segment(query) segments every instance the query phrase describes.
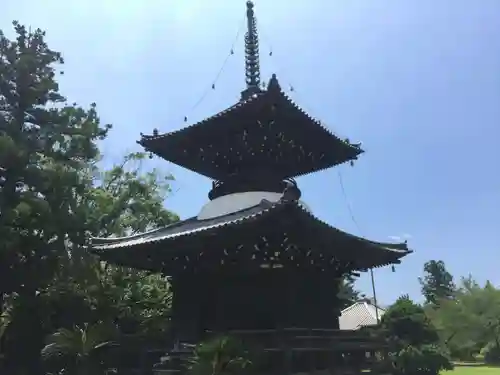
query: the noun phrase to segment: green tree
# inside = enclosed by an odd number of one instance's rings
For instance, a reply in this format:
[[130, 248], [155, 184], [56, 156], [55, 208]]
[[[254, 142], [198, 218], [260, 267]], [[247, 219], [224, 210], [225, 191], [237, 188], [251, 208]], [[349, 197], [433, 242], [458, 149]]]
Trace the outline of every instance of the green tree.
[[[17, 333], [17, 339], [26, 343], [23, 352], [25, 357], [38, 351], [37, 333], [41, 333], [39, 292], [50, 283], [55, 275], [69, 260], [68, 243], [83, 243], [85, 239], [85, 230], [79, 223], [78, 209], [79, 201], [89, 183], [80, 172], [96, 159], [98, 152], [96, 141], [106, 138], [110, 125], [101, 126], [94, 105], [87, 109], [69, 104], [60, 93], [55, 78], [59, 67], [63, 62], [61, 55], [48, 47], [44, 40], [44, 33], [40, 30], [29, 31], [19, 23], [14, 22], [15, 39], [11, 40], [0, 30], [0, 239], [0, 276], [0, 297], [16, 295], [18, 307], [23, 301], [24, 313], [17, 314], [26, 318], [22, 325], [15, 316], [6, 331], [12, 326], [22, 329]], [[30, 362], [32, 374], [38, 372], [38, 364]], [[2, 299], [0, 306], [5, 306]]]
[[453, 277], [447, 270], [444, 262], [440, 260], [432, 260], [424, 263], [424, 277], [418, 279], [421, 285], [422, 293], [424, 296], [427, 303], [434, 305], [436, 305], [439, 301], [452, 298], [456, 288], [453, 281]]
[[[170, 224], [178, 220], [178, 216], [166, 209], [163, 203], [171, 191], [170, 183], [173, 179], [171, 175], [165, 175], [155, 169], [149, 171], [144, 169], [144, 161], [148, 156], [144, 153], [132, 153], [125, 156], [122, 162], [108, 170], [94, 172], [95, 179], [85, 197], [86, 219], [85, 225], [93, 236], [122, 236], [146, 231]], [[151, 327], [160, 334], [165, 329], [169, 314], [171, 294], [169, 285], [165, 277], [138, 270], [134, 270], [103, 263], [83, 251], [79, 257], [74, 257], [77, 263], [73, 265], [73, 272], [64, 282], [73, 282], [76, 288], [81, 288], [84, 284], [84, 292], [91, 300], [94, 306], [93, 310], [98, 312], [100, 319], [114, 317], [129, 331], [146, 330]]]
[[355, 280], [353, 276], [348, 276], [341, 280], [338, 293], [337, 292], [337, 297], [341, 300], [342, 304], [341, 309], [346, 308], [351, 305], [360, 300], [364, 295], [359, 291], [355, 288]]
[[89, 214], [88, 221], [88, 227], [93, 236], [108, 236], [112, 235], [119, 236], [134, 234], [170, 224], [178, 220], [178, 216], [167, 210], [164, 206], [164, 201], [171, 192], [172, 175], [162, 174], [158, 169], [145, 170], [144, 162], [147, 158], [147, 154], [142, 152], [136, 152], [126, 155], [121, 163], [106, 171], [93, 170], [94, 177], [93, 186], [86, 198], [86, 208]]
[[391, 362], [392, 372], [396, 374], [412, 375], [425, 373], [431, 375], [437, 375], [442, 370], [447, 369], [451, 369], [452, 365], [449, 359], [446, 351], [441, 344], [437, 331], [430, 320], [426, 315], [423, 308], [415, 303], [407, 296], [403, 296], [396, 301], [397, 302], [387, 309], [381, 320], [381, 329], [385, 331], [389, 341], [389, 346], [390, 352], [389, 357]]
[[82, 241], [83, 235], [74, 215], [78, 194], [82, 194], [87, 184], [79, 172], [98, 156], [96, 141], [105, 137], [110, 126], [101, 127], [93, 104], [88, 110], [67, 103], [59, 93], [55, 78], [57, 66], [63, 63], [61, 55], [51, 50], [44, 41], [44, 33], [39, 29], [29, 33], [24, 26], [14, 22], [16, 40], [8, 40], [0, 30], [0, 236], [0, 273], [2, 277], [1, 292], [33, 294], [39, 287], [50, 281], [62, 258], [66, 255], [66, 244], [68, 239], [74, 242]]
[[167, 281], [160, 276], [102, 264], [85, 251], [90, 235], [121, 235], [149, 229], [175, 221], [178, 217], [165, 209], [163, 202], [169, 191], [170, 177], [155, 171], [145, 171], [142, 166], [145, 154], [135, 153], [127, 156], [124, 162], [108, 171], [98, 169], [100, 158], [97, 141], [105, 138], [111, 126], [101, 126], [94, 104], [88, 110], [68, 103], [59, 92], [56, 75], [63, 61], [60, 54], [50, 49], [44, 40], [45, 33], [40, 30], [28, 31], [24, 26], [14, 22], [15, 39], [10, 40], [0, 31], [0, 239], [0, 298], [0, 308], [3, 308], [0, 344], [3, 372], [14, 374], [13, 369], [33, 374], [40, 373], [40, 353], [45, 335], [59, 329], [115, 318], [124, 322], [126, 313], [138, 320], [140, 328], [168, 315], [170, 292]]
[[[121, 333], [147, 335], [151, 338], [163, 336], [168, 328], [171, 302], [171, 291], [167, 279], [161, 275], [115, 266], [101, 262], [84, 251], [79, 251], [71, 263], [70, 272], [61, 275], [47, 292], [47, 297], [52, 303], [52, 316], [57, 316], [57, 323], [52, 325], [78, 335], [72, 325], [96, 324], [99, 320], [115, 325]], [[143, 171], [143, 162], [147, 155], [142, 153], [135, 153], [125, 156], [123, 162], [105, 171], [94, 170], [95, 179], [85, 196], [87, 211], [85, 225], [93, 235], [125, 235], [143, 231], [172, 223], [178, 219], [177, 215], [173, 214], [164, 207], [163, 203], [170, 190], [169, 183], [173, 177], [163, 175], [157, 170]]]
[[441, 303], [438, 309], [428, 309], [427, 313], [439, 330], [440, 336], [450, 349], [453, 356], [463, 360], [470, 360], [486, 346], [492, 350], [500, 347], [500, 291], [487, 281], [483, 287], [470, 276], [461, 280], [453, 301], [448, 300]]

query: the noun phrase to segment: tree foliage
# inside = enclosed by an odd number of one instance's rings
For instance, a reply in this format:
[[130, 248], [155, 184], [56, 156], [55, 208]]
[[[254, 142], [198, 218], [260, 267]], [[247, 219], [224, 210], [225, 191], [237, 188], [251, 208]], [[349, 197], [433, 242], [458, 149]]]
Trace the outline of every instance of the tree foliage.
[[98, 152], [96, 141], [105, 137], [111, 125], [101, 126], [94, 104], [88, 109], [69, 104], [59, 92], [55, 78], [58, 67], [63, 61], [61, 55], [48, 47], [44, 40], [44, 32], [38, 29], [32, 32], [15, 22], [16, 39], [10, 40], [0, 31], [0, 239], [0, 273], [2, 277], [1, 293], [21, 293], [32, 294], [40, 287], [50, 282], [60, 263], [67, 256], [66, 247], [67, 242], [82, 243], [85, 237], [79, 222], [79, 203], [78, 196], [82, 196], [88, 183], [80, 172], [96, 159]]
[[391, 365], [393, 373], [409, 375], [425, 373], [431, 375], [437, 375], [442, 369], [451, 369], [452, 366], [446, 351], [441, 345], [438, 334], [432, 323], [426, 315], [423, 308], [415, 303], [406, 296], [402, 296], [392, 306], [387, 309], [381, 320], [381, 329], [385, 330], [389, 340]]
[[339, 292], [338, 290], [337, 296], [342, 303], [342, 308], [346, 308], [351, 305], [360, 300], [361, 297], [365, 297], [355, 287], [355, 280], [353, 276], [348, 276], [341, 280], [339, 287]]
[[250, 353], [239, 340], [230, 336], [216, 337], [201, 343], [195, 349], [194, 354], [188, 365], [189, 374], [196, 375], [218, 375], [241, 374], [253, 364]]
[[444, 342], [448, 345], [453, 355], [459, 359], [470, 360], [484, 348], [488, 346], [490, 352], [494, 353], [496, 347], [500, 348], [500, 290], [495, 288], [489, 281], [483, 287], [470, 277], [462, 278], [453, 301], [447, 300], [440, 303], [439, 309], [429, 309], [427, 313], [436, 325]]
[[60, 93], [56, 77], [63, 62], [61, 54], [50, 49], [44, 39], [45, 33], [38, 29], [30, 31], [15, 21], [15, 38], [10, 40], [0, 31], [0, 239], [0, 298], [1, 317], [0, 326], [0, 372], [15, 374], [14, 370], [32, 374], [41, 373], [40, 351], [43, 347], [46, 336], [55, 332], [84, 336], [80, 327], [91, 327], [103, 321], [125, 332], [163, 331], [168, 318], [171, 294], [167, 280], [160, 276], [100, 263], [85, 251], [90, 236], [122, 236], [168, 224], [178, 219], [163, 204], [170, 191], [171, 176], [162, 174], [157, 170], [145, 170], [143, 164], [146, 154], [133, 153], [126, 156], [123, 162], [108, 169], [102, 169], [102, 159], [97, 144], [106, 137], [112, 126], [101, 125], [94, 103], [87, 109], [68, 103]]
[[427, 303], [434, 305], [443, 300], [452, 298], [455, 291], [455, 285], [453, 281], [453, 277], [447, 270], [444, 262], [440, 260], [430, 260], [424, 264], [424, 277], [419, 279], [421, 285], [422, 291]]
[[[26, 359], [26, 343], [29, 335], [33, 347], [31, 356], [36, 357], [43, 346], [44, 337], [54, 331], [75, 335], [82, 330], [76, 327], [92, 326], [103, 322], [114, 325], [122, 334], [145, 334], [155, 337], [162, 335], [168, 329], [171, 301], [171, 291], [167, 279], [163, 276], [102, 263], [82, 250], [79, 246], [69, 243], [68, 248], [72, 255], [66, 265], [66, 269], [55, 276], [50, 284], [40, 290], [35, 297], [28, 299], [13, 295], [5, 312], [7, 325], [4, 337], [5, 351], [10, 367], [17, 366]], [[135, 163], [145, 155], [135, 154], [125, 158], [126, 162], [99, 173], [100, 179], [89, 185], [86, 196], [81, 199], [87, 201], [88, 213], [82, 216], [82, 223], [89, 233], [112, 235], [121, 235], [139, 230], [153, 228], [177, 220], [177, 216], [166, 210], [162, 205], [164, 194], [168, 194], [168, 180], [156, 171], [142, 173], [140, 163]], [[112, 193], [102, 184], [110, 180], [110, 176], [114, 176]], [[141, 214], [148, 209], [157, 210], [158, 216], [150, 217]], [[135, 203], [135, 212], [129, 209], [131, 203]], [[96, 222], [106, 222], [106, 226], [102, 227]], [[27, 321], [37, 323], [26, 326]]]
[[146, 153], [136, 152], [126, 155], [121, 163], [106, 171], [93, 170], [94, 176], [93, 187], [87, 197], [89, 217], [88, 226], [94, 236], [108, 236], [112, 235], [119, 236], [134, 234], [170, 224], [178, 220], [178, 216], [165, 209], [164, 202], [171, 190], [170, 183], [174, 178], [170, 175], [165, 175], [156, 169], [144, 171], [144, 161], [147, 157]]

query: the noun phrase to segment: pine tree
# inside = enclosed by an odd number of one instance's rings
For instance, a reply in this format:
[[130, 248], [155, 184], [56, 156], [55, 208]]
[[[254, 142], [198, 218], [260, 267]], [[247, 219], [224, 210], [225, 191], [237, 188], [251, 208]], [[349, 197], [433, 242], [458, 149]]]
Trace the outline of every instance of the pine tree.
[[421, 286], [422, 293], [425, 297], [426, 303], [435, 305], [439, 303], [440, 300], [451, 299], [455, 293], [456, 287], [453, 280], [453, 277], [447, 270], [444, 262], [440, 260], [430, 260], [424, 264], [424, 277], [419, 279]]

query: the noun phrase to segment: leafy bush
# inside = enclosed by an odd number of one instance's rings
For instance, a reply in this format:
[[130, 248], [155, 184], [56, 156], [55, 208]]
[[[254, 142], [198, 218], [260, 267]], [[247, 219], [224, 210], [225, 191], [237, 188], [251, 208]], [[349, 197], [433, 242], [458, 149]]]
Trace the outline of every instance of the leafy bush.
[[220, 336], [201, 343], [195, 349], [194, 355], [189, 364], [189, 373], [192, 375], [210, 374], [215, 375], [240, 374], [253, 363], [249, 358], [249, 352], [239, 340], [230, 336]]
[[389, 340], [390, 350], [389, 355], [391, 372], [400, 375], [407, 375], [422, 374], [437, 375], [442, 370], [453, 369], [449, 356], [445, 348], [441, 346], [437, 331], [425, 314], [424, 309], [410, 300], [407, 296], [403, 296], [396, 301], [396, 303], [389, 308], [384, 315], [381, 322], [381, 328], [385, 330]]
[[396, 352], [391, 352], [391, 358], [393, 362], [393, 373], [409, 375], [418, 374], [437, 374], [442, 370], [450, 370], [452, 367], [446, 352], [443, 348], [437, 345], [424, 345], [420, 346], [408, 346]]
[[418, 345], [439, 342], [439, 337], [437, 331], [430, 321], [427, 317], [422, 307], [416, 304], [405, 295], [397, 300], [395, 304], [390, 307], [383, 316], [381, 321], [382, 325], [388, 332], [391, 338], [398, 341], [402, 341], [409, 345]]

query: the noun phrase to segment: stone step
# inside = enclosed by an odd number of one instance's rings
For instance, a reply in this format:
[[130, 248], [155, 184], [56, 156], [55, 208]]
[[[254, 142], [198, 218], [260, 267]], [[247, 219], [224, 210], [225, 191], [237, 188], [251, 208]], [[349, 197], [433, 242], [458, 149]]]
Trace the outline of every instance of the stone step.
[[171, 350], [171, 351], [164, 353], [164, 355], [160, 357], [160, 362], [155, 364], [153, 368], [154, 375], [169, 375], [178, 374], [185, 371], [188, 361], [192, 358], [194, 346], [186, 345], [181, 344]]
[[153, 374], [158, 375], [176, 375], [180, 373], [181, 371], [182, 370], [174, 369], [154, 369], [153, 372]]

